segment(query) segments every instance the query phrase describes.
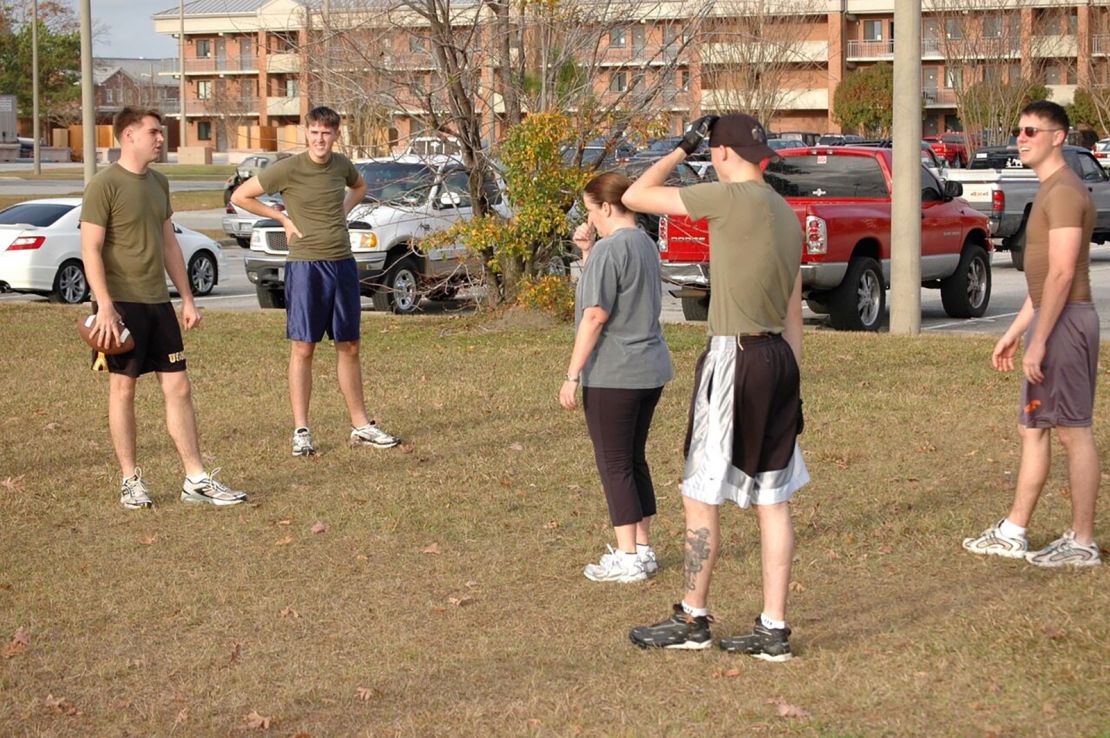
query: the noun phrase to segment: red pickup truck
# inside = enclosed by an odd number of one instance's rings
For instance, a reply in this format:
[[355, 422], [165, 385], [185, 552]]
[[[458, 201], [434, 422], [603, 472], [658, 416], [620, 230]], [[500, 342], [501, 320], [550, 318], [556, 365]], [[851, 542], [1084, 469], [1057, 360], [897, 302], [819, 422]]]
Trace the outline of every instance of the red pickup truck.
[[[885, 288], [889, 283], [891, 224], [891, 150], [860, 147], [813, 147], [778, 151], [782, 159], [766, 164], [764, 179], [791, 204], [803, 229], [802, 268], [803, 294], [812, 312], [829, 315], [833, 327], [844, 330], [877, 330], [885, 314]], [[959, 198], [963, 187], [954, 181], [943, 185], [926, 168], [922, 168], [921, 267], [923, 287], [940, 288], [945, 313], [956, 318], [980, 317], [988, 307], [991, 287], [989, 224], [987, 217]], [[678, 216], [660, 219], [659, 244], [664, 280], [680, 288], [671, 292], [682, 300], [684, 315], [691, 320], [706, 320], [710, 295], [709, 242], [706, 222]]]
[[948, 167], [955, 168], [966, 167], [970, 160], [966, 137], [961, 133], [947, 133], [938, 135], [927, 136], [922, 139], [928, 143], [938, 157], [947, 163]]

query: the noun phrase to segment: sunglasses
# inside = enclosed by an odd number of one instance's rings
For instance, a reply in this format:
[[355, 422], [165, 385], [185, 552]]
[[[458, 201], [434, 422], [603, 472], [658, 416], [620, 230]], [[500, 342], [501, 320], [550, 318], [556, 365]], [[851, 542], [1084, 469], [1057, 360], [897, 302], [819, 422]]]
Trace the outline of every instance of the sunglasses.
[[1016, 138], [1022, 133], [1028, 138], [1034, 137], [1040, 132], [1046, 131], [1053, 132], [1063, 130], [1058, 128], [1040, 128], [1032, 126], [1025, 126], [1023, 127], [1014, 127], [1011, 131], [1011, 135]]

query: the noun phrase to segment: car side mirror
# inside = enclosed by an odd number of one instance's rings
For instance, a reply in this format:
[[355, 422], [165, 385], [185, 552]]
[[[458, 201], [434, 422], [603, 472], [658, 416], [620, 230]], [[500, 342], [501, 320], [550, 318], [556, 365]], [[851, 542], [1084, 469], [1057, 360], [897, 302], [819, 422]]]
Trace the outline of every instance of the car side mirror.
[[963, 196], [963, 185], [959, 182], [950, 180], [945, 182], [944, 187], [944, 195], [946, 199], [952, 199]]
[[460, 206], [462, 199], [458, 193], [449, 191], [445, 191], [440, 194], [437, 202], [440, 208], [456, 208]]

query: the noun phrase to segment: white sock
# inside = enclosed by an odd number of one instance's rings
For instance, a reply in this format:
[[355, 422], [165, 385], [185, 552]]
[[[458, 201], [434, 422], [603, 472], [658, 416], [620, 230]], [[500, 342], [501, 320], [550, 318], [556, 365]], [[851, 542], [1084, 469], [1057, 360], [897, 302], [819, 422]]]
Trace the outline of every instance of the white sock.
[[1009, 521], [1008, 517], [1003, 519], [999, 525], [999, 530], [1002, 535], [1012, 538], [1026, 538], [1026, 528], [1018, 526]]
[[208, 478], [208, 474], [206, 472], [202, 472], [198, 475], [187, 475], [186, 478], [187, 481], [192, 484], [200, 484]]
[[764, 613], [761, 613], [760, 620], [764, 627], [770, 629], [784, 629], [787, 623], [783, 620], [776, 620], [772, 619]]
[[642, 557], [652, 552], [652, 547], [648, 544], [636, 544], [636, 554]]
[[706, 617], [709, 611], [705, 608], [695, 608], [689, 605], [683, 599], [681, 605], [685, 613], [694, 617]]

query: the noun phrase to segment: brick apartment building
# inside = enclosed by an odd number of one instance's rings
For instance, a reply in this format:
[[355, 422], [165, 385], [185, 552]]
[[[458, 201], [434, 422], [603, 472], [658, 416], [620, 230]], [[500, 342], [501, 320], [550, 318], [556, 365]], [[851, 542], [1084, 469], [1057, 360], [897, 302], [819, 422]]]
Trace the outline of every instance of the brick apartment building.
[[[737, 60], [752, 58], [771, 46], [788, 47], [770, 78], [779, 88], [770, 122], [772, 129], [839, 132], [831, 110], [837, 85], [856, 69], [893, 59], [895, 38], [893, 0], [732, 0], [765, 9], [759, 23], [734, 19], [725, 2], [718, 2], [710, 20], [688, 37], [683, 28], [695, 3], [663, 0], [601, 34], [600, 62], [590, 66], [593, 86], [600, 98], [621, 96], [631, 87], [653, 85], [659, 90], [654, 104], [673, 133], [699, 114], [741, 107], [743, 86], [759, 85]], [[310, 106], [332, 98], [311, 73], [320, 60], [321, 38], [344, 25], [344, 8], [374, 6], [373, 2], [351, 3], [337, 0], [194, 0], [184, 4], [187, 145], [233, 148], [285, 148], [303, 144], [297, 127]], [[921, 61], [925, 134], [959, 129], [958, 92], [977, 81], [1032, 79], [1046, 84], [1056, 102], [1069, 103], [1077, 88], [1110, 86], [1110, 7], [1085, 0], [936, 0], [925, 5], [922, 21]], [[427, 96], [419, 93], [437, 70], [420, 35], [427, 32], [417, 17], [412, 23], [363, 36], [385, 64], [408, 75], [407, 91], [393, 96], [385, 125], [391, 145], [425, 132]], [[181, 21], [176, 5], [153, 15], [155, 31], [177, 37]], [[475, 103], [496, 129], [500, 96], [494, 93]], [[164, 65], [160, 74], [176, 81], [177, 61]], [[456, 0], [455, 5], [478, 7], [477, 0]], [[494, 76], [486, 70], [482, 82], [494, 86]]]

